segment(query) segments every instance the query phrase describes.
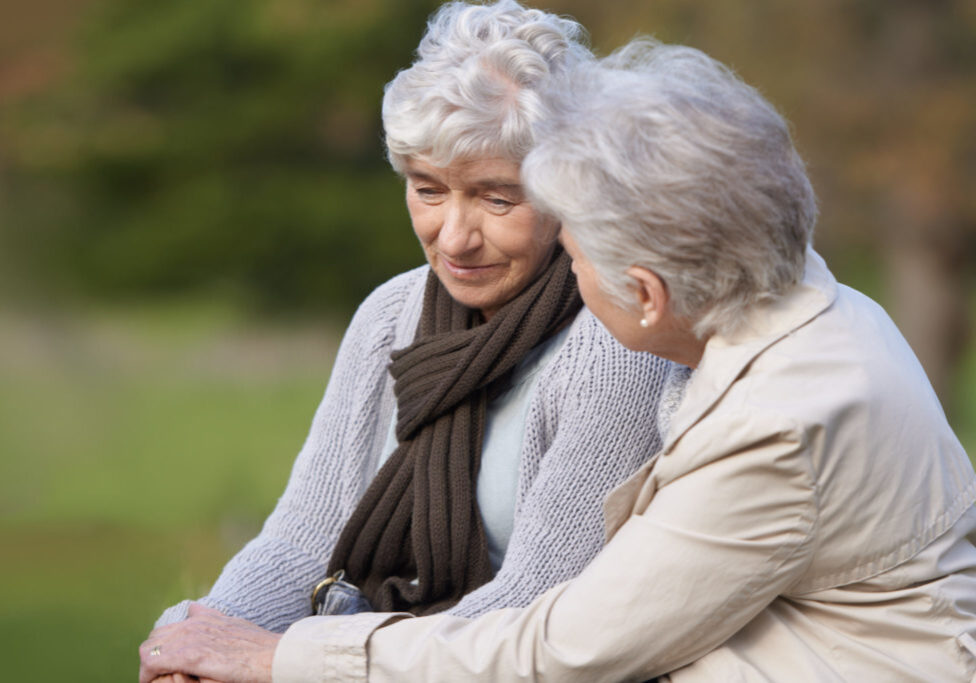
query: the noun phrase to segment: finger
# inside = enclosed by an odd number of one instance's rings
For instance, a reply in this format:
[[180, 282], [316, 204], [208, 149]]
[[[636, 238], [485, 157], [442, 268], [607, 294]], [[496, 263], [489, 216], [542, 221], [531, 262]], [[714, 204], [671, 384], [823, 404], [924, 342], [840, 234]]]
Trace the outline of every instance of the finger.
[[157, 640], [148, 640], [139, 647], [140, 664], [139, 683], [156, 683], [161, 680], [166, 683], [185, 683], [175, 678], [176, 675], [171, 667], [167, 666], [163, 661], [161, 641]]

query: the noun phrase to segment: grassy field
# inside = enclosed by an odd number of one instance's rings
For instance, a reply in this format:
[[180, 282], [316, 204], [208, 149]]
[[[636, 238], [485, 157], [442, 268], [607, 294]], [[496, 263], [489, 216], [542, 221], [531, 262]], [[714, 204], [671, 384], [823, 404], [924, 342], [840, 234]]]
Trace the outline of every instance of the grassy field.
[[[252, 325], [220, 307], [197, 304], [71, 315], [0, 315], [0, 608], [0, 644], [7, 681], [133, 681], [137, 667], [136, 649], [162, 608], [184, 597], [201, 595], [229, 556], [254, 534], [280, 493], [328, 377], [337, 337], [330, 327]], [[976, 357], [960, 374], [957, 428], [973, 454], [976, 441]]]
[[337, 337], [329, 328], [252, 326], [218, 307], [195, 306], [69, 316], [4, 315], [0, 320], [0, 562], [0, 643], [8, 681], [133, 681], [137, 667], [136, 649], [161, 609], [180, 598], [202, 594], [228, 557], [256, 532], [281, 490], [327, 380]]

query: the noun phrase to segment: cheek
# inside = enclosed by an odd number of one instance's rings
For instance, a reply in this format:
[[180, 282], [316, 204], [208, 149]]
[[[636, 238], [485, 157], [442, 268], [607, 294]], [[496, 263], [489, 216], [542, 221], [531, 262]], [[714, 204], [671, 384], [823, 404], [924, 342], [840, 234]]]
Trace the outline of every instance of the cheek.
[[601, 314], [601, 319], [616, 307], [609, 302], [606, 296], [600, 288], [598, 280], [594, 271], [587, 265], [580, 265], [578, 261], [575, 261], [578, 286], [582, 297], [588, 308], [595, 312], [599, 311]]
[[511, 260], [519, 262], [528, 270], [535, 270], [547, 261], [549, 256], [557, 244], [556, 240], [557, 230], [549, 224], [540, 224], [529, 218], [500, 225], [494, 232], [492, 242], [497, 249], [508, 256]]
[[423, 245], [428, 245], [436, 239], [437, 231], [437, 222], [431, 207], [425, 205], [420, 202], [408, 199], [407, 203], [407, 207], [413, 229], [416, 235]]
[[519, 271], [525, 278], [532, 278], [543, 270], [549, 261], [553, 250], [556, 247], [554, 242], [534, 242], [525, 245], [520, 257], [514, 260], [519, 264]]
[[580, 294], [587, 306], [592, 310], [599, 309], [602, 302], [599, 297], [599, 291], [595, 289], [594, 283], [587, 277], [577, 272], [577, 280]]

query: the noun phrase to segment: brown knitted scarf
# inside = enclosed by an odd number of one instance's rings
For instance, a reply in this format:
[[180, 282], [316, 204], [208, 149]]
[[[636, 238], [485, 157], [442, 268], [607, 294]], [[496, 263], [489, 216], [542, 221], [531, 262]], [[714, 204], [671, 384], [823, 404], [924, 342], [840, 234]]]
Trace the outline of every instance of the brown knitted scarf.
[[568, 256], [560, 248], [545, 271], [525, 290], [481, 325], [479, 312], [456, 303], [432, 271], [427, 279], [423, 308], [415, 339], [409, 347], [392, 352], [391, 372], [398, 404], [396, 434], [399, 445], [376, 475], [343, 529], [330, 561], [329, 575], [344, 568], [347, 580], [357, 585], [378, 611], [409, 611], [419, 615], [443, 611], [492, 577], [487, 544], [475, 494], [488, 400], [531, 349], [556, 331], [580, 310], [581, 302]]

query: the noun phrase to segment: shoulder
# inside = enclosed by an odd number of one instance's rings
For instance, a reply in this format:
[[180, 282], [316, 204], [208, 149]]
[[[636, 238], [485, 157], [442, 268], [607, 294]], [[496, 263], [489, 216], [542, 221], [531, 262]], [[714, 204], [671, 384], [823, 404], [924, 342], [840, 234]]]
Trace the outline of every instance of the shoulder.
[[589, 310], [584, 307], [574, 321], [564, 344], [547, 369], [554, 379], [575, 384], [596, 381], [609, 386], [614, 385], [652, 382], [662, 385], [671, 367], [671, 362], [649, 353], [631, 351], [619, 343], [606, 329]]
[[363, 300], [356, 312], [356, 317], [367, 317], [373, 319], [390, 319], [395, 318], [402, 314], [404, 305], [423, 292], [429, 268], [426, 264], [405, 272], [398, 274], [377, 287]]
[[372, 291], [356, 310], [343, 336], [336, 362], [336, 367], [369, 366], [379, 361], [385, 370], [387, 354], [416, 324], [422, 305], [424, 288], [428, 266], [422, 266], [395, 276]]
[[547, 418], [558, 423], [576, 422], [580, 424], [617, 423], [623, 419], [636, 421], [643, 425], [649, 420], [656, 431], [655, 417], [672, 363], [648, 353], [629, 351], [614, 338], [585, 307], [575, 319], [565, 341], [546, 367], [541, 371], [534, 400]]
[[762, 352], [736, 382], [730, 394], [746, 405], [792, 416], [800, 424], [808, 423], [820, 428], [826, 424], [836, 427], [851, 424], [885, 430], [898, 425], [908, 413], [932, 423], [922, 432], [930, 432], [933, 425], [942, 422], [941, 408], [925, 373], [910, 347], [882, 307], [857, 291], [839, 285], [838, 295], [830, 307]]
[[412, 328], [419, 316], [423, 300], [423, 293], [429, 268], [425, 265], [397, 275], [374, 289], [363, 301], [356, 311], [345, 334], [346, 343], [355, 340], [373, 340], [373, 343], [388, 347], [394, 344], [407, 328]]
[[767, 484], [770, 493], [809, 488], [817, 517], [817, 534], [821, 543], [803, 590], [813, 590], [861, 579], [902, 562], [947, 529], [970, 503], [976, 484], [968, 458], [947, 423], [936, 396], [907, 344], [883, 310], [864, 296], [842, 287], [833, 305], [762, 352], [728, 387], [705, 374], [694, 377], [688, 393], [712, 385], [723, 389], [711, 402], [699, 402], [690, 410], [698, 419], [682, 434], [657, 471], [660, 477], [671, 480], [708, 465], [712, 472], [725, 472], [732, 491], [735, 481], [746, 482], [744, 470], [773, 472], [776, 481]]

